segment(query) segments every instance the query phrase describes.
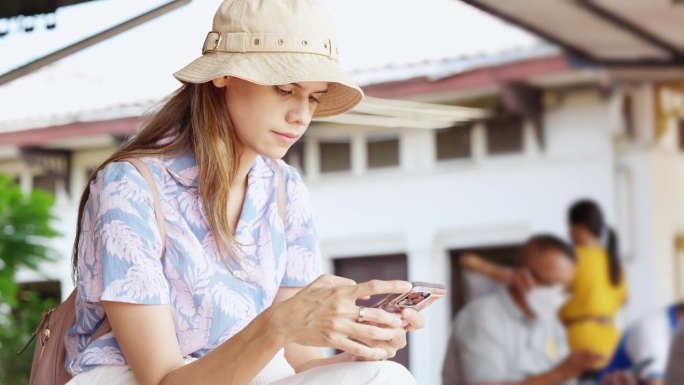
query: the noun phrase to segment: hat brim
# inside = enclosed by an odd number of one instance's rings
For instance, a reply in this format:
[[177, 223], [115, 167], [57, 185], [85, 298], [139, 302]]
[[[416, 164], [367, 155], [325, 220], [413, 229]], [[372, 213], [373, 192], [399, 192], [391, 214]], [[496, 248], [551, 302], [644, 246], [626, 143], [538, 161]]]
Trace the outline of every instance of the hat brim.
[[323, 95], [313, 117], [326, 117], [341, 114], [350, 110], [362, 100], [363, 92], [339, 66], [337, 62], [321, 55], [300, 53], [253, 53], [231, 53], [217, 52], [203, 55], [189, 64], [178, 72], [174, 73], [174, 77], [180, 81], [191, 83], [204, 83], [223, 76], [234, 76], [261, 85], [274, 85], [308, 81], [329, 82], [328, 92]]

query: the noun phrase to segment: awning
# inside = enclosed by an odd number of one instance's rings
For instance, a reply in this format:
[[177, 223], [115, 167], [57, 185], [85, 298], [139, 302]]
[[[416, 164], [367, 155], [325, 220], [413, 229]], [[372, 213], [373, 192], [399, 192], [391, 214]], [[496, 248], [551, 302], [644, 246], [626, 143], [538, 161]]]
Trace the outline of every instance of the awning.
[[387, 129], [388, 128], [437, 129], [449, 127], [455, 124], [483, 119], [489, 116], [488, 112], [483, 109], [393, 99], [388, 99], [366, 96], [362, 102], [348, 113], [331, 117], [319, 119], [316, 121], [323, 122], [362, 126], [369, 128]]
[[574, 55], [604, 65], [684, 65], [684, 1], [680, 0], [461, 0], [467, 3], [525, 29], [561, 46]]
[[[489, 113], [482, 109], [401, 100], [366, 97], [357, 107], [345, 114], [323, 119], [315, 120], [319, 123], [333, 123], [345, 125], [359, 125], [369, 129], [391, 129], [400, 128], [423, 129], [438, 129], [469, 121], [487, 118]], [[0, 159], [15, 157], [18, 148], [43, 148], [67, 150], [73, 150], [95, 146], [113, 145], [137, 130], [145, 118], [137, 116], [76, 122], [37, 128], [9, 130], [0, 133]]]

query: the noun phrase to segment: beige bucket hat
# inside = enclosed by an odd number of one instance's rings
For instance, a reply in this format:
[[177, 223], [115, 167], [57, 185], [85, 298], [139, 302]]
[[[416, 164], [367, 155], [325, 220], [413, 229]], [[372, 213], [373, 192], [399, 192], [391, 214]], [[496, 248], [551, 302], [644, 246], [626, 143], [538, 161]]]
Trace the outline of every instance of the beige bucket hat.
[[328, 92], [322, 96], [314, 117], [324, 117], [344, 113], [359, 103], [363, 97], [363, 92], [339, 66], [338, 58], [339, 52], [335, 41], [332, 21], [329, 15], [316, 0], [224, 0], [214, 17], [212, 31], [208, 33], [202, 48], [202, 56], [174, 74], [179, 81], [191, 83], [204, 83], [223, 76], [234, 76], [260, 85], [275, 85], [306, 81], [318, 81], [329, 82]]

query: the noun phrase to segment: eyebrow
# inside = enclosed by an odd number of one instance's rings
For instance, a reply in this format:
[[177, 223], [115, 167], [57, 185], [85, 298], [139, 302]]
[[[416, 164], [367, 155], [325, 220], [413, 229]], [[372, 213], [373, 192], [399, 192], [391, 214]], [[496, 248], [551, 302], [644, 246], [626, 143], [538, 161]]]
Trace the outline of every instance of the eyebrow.
[[[301, 89], [304, 87], [300, 84], [295, 82], [296, 83], [289, 83], [296, 87]], [[328, 91], [328, 89], [324, 89], [326, 90], [314, 91], [310, 92], [312, 93], [327, 93]]]

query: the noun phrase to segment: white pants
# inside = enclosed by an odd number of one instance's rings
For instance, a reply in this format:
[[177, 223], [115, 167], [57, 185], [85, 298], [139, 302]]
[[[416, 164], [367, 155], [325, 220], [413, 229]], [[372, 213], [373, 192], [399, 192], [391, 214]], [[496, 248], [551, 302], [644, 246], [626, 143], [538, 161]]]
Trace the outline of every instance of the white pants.
[[[415, 380], [407, 369], [401, 365], [390, 361], [368, 362], [351, 362], [334, 364], [313, 368], [297, 374], [287, 362], [284, 357], [282, 349], [250, 383], [250, 385], [316, 385], [320, 384], [331, 385], [416, 385]], [[65, 385], [138, 385], [129, 366], [101, 366], [89, 371], [79, 374]]]

